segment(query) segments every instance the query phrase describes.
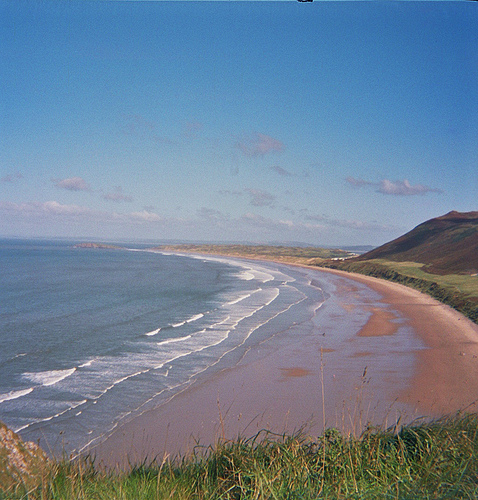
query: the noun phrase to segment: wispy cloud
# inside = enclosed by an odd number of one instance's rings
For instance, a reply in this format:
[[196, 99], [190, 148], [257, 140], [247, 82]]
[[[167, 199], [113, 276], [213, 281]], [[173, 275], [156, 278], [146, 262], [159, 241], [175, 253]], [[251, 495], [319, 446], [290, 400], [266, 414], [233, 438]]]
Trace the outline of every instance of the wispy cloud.
[[279, 152], [283, 151], [285, 147], [284, 143], [267, 135], [261, 133], [257, 133], [241, 140], [236, 143], [236, 147], [245, 155], [249, 157], [259, 157], [264, 156], [270, 153]]
[[150, 132], [154, 131], [156, 126], [155, 123], [146, 119], [142, 115], [136, 114], [130, 114], [125, 117], [125, 122], [123, 127], [124, 133], [135, 135], [133, 134], [143, 133], [145, 130]]
[[0, 210], [11, 213], [14, 213], [29, 216], [42, 216], [46, 215], [61, 216], [80, 216], [89, 215], [94, 212], [87, 207], [72, 205], [61, 204], [56, 201], [48, 201], [46, 202], [25, 202], [21, 203], [7, 202], [0, 202]]
[[281, 209], [285, 211], [286, 212], [290, 213], [291, 215], [295, 215], [296, 213], [296, 211], [292, 208], [288, 206], [283, 205], [282, 207], [281, 205]]
[[132, 202], [133, 198], [130, 196], [123, 193], [123, 190], [121, 186], [116, 186], [112, 192], [107, 193], [101, 196], [105, 199], [105, 200], [117, 202]]
[[19, 172], [14, 173], [16, 174], [8, 174], [0, 178], [0, 182], [5, 183], [12, 183], [24, 177], [23, 176], [20, 172]]
[[257, 207], [273, 207], [274, 203], [276, 199], [276, 196], [266, 191], [260, 189], [250, 188], [246, 188], [242, 190], [244, 191], [218, 190], [217, 193], [223, 195], [228, 196], [241, 197], [245, 194], [249, 195], [249, 201], [250, 205]]
[[45, 202], [35, 202], [37, 201], [18, 203], [0, 201], [0, 212], [23, 217], [36, 218], [60, 217], [65, 219], [78, 218], [92, 222], [119, 222], [124, 223], [147, 222], [163, 222], [165, 219], [153, 212], [145, 210], [139, 212], [123, 213], [93, 210], [88, 207], [72, 204], [62, 204], [53, 200]]
[[72, 191], [91, 191], [91, 186], [83, 178], [79, 177], [71, 177], [73, 178], [59, 179], [51, 179], [55, 186], [61, 189], [64, 189]]
[[201, 219], [214, 222], [220, 222], [227, 221], [228, 217], [220, 211], [219, 210], [203, 207], [201, 207], [201, 208], [197, 210], [197, 216]]
[[376, 185], [376, 183], [371, 182], [363, 180], [364, 179], [358, 179], [350, 176], [346, 178], [346, 182], [350, 184], [355, 187], [372, 186]]
[[190, 121], [192, 122], [187, 122], [184, 127], [183, 133], [184, 137], [188, 139], [192, 139], [196, 138], [203, 128], [203, 124], [197, 121]]
[[239, 218], [240, 222], [257, 227], [270, 230], [285, 229], [290, 229], [294, 224], [290, 221], [278, 220], [264, 217], [253, 213], [247, 213], [243, 215]]
[[293, 175], [292, 173], [280, 166], [272, 166], [271, 169], [272, 170], [281, 176], [288, 177], [292, 177]]
[[161, 216], [153, 212], [151, 212], [147, 210], [142, 210], [144, 211], [134, 212], [128, 214], [127, 213], [125, 217], [130, 219], [134, 221], [145, 222], [162, 222], [165, 220]]
[[275, 200], [275, 196], [265, 191], [257, 189], [248, 188], [244, 190], [250, 195], [250, 204], [254, 206], [260, 207], [267, 206], [272, 206]]
[[310, 171], [306, 169], [302, 169], [301, 172], [292, 172], [278, 165], [275, 165], [270, 167], [270, 169], [280, 176], [289, 178], [292, 177], [309, 178], [311, 174]]
[[397, 229], [395, 227], [388, 225], [365, 221], [350, 219], [341, 219], [333, 218], [323, 215], [307, 214], [305, 210], [304, 220], [315, 222], [319, 222], [323, 225], [346, 228], [361, 231], [373, 231], [386, 232]]
[[314, 233], [319, 233], [324, 229], [324, 225], [300, 222], [287, 219], [276, 219], [264, 217], [253, 213], [246, 213], [239, 218], [238, 223], [244, 227], [250, 228], [261, 232], [257, 234], [288, 234], [289, 236], [294, 233], [298, 235], [305, 233], [309, 234]]
[[122, 130], [125, 135], [135, 136], [148, 139], [159, 144], [174, 144], [174, 141], [165, 136], [158, 134], [156, 123], [146, 119], [141, 114], [132, 114], [126, 116], [122, 126]]
[[231, 190], [218, 190], [217, 193], [221, 195], [239, 196], [243, 196], [243, 192], [241, 191]]
[[253, 238], [258, 241], [268, 241], [264, 238], [303, 240], [302, 238], [316, 240], [329, 234], [341, 234], [340, 227], [347, 235], [352, 231], [375, 232], [397, 230], [374, 222], [328, 218], [328, 216], [311, 214], [307, 211], [300, 211], [302, 218], [298, 219], [293, 215], [282, 218], [268, 217], [251, 212], [233, 218], [214, 208], [202, 207], [197, 211], [194, 217], [186, 218], [164, 216], [152, 210], [144, 209], [140, 211], [127, 212], [96, 210], [89, 207], [73, 204], [63, 204], [53, 200], [45, 202], [36, 201], [19, 203], [0, 201], [0, 217], [15, 227], [20, 227], [25, 224], [37, 228], [41, 227], [82, 228], [85, 232], [94, 227], [99, 231], [141, 231], [145, 234], [165, 234], [164, 231], [180, 232], [186, 237], [193, 231], [205, 234], [215, 230], [218, 237], [231, 237], [235, 234], [242, 234], [244, 238]]
[[379, 182], [372, 182], [361, 179], [357, 179], [352, 177], [347, 177], [346, 180], [349, 184], [357, 188], [368, 187], [374, 187], [376, 192], [381, 193], [386, 195], [405, 196], [423, 195], [430, 192], [441, 193], [442, 190], [430, 187], [420, 184], [412, 185], [406, 178], [402, 181], [393, 181], [386, 179], [384, 179]]
[[397, 181], [393, 182], [389, 180], [385, 179], [380, 182], [379, 186], [377, 191], [384, 194], [392, 195], [405, 196], [422, 195], [431, 192], [441, 193], [442, 191], [438, 189], [429, 187], [421, 184], [411, 185], [407, 178], [402, 181]]

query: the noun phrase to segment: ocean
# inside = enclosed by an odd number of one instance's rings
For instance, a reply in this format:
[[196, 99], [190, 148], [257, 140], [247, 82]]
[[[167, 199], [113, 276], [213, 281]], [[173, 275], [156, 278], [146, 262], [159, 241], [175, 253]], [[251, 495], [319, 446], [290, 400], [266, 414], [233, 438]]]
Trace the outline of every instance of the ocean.
[[[120, 424], [150, 409], [165, 403], [198, 379], [239, 362], [247, 350], [282, 332], [288, 332], [309, 339], [330, 331], [339, 340], [357, 331], [371, 315], [365, 308], [356, 307], [353, 315], [343, 313], [334, 294], [339, 278], [310, 270], [257, 261], [153, 252], [146, 249], [76, 249], [71, 242], [0, 240], [0, 419], [25, 439], [39, 441], [47, 451], [74, 453], [92, 447]], [[368, 287], [355, 283], [360, 290], [356, 303], [377, 303], [379, 296]], [[399, 337], [390, 341], [396, 351], [409, 348]], [[383, 360], [388, 369], [391, 361]]]

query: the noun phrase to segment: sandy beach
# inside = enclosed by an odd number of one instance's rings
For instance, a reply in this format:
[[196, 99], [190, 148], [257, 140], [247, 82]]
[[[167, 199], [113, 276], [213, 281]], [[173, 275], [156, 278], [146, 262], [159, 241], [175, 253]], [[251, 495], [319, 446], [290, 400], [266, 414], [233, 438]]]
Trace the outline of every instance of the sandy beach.
[[[367, 423], [389, 426], [423, 417], [434, 417], [462, 410], [475, 411], [475, 402], [478, 398], [478, 326], [450, 308], [419, 292], [403, 286], [374, 278], [331, 270], [313, 268], [315, 273], [331, 273], [339, 277], [334, 295], [343, 315], [353, 318], [359, 307], [368, 313], [368, 320], [356, 331], [344, 332], [340, 340], [327, 336], [327, 330], [312, 336], [292, 337], [282, 333], [248, 351], [238, 364], [197, 381], [165, 404], [140, 416], [116, 429], [104, 442], [92, 450], [98, 464], [126, 466], [127, 464], [191, 453], [196, 446], [205, 447], [220, 440], [252, 436], [264, 429], [277, 433], [292, 432], [302, 428], [307, 435], [318, 436], [324, 427], [336, 427], [343, 432], [359, 434]], [[381, 296], [377, 303], [359, 302], [364, 285]], [[400, 325], [405, 326], [406, 335], [397, 333]]]

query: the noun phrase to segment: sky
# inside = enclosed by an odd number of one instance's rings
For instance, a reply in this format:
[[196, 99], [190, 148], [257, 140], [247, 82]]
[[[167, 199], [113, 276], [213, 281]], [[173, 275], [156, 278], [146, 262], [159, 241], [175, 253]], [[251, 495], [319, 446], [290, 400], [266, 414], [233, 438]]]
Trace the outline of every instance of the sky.
[[0, 2], [0, 236], [82, 238], [86, 239], [307, 244], [322, 246], [379, 245], [396, 238], [422, 222], [453, 210], [478, 211], [478, 7], [474, 2], [124, 2], [9, 0]]

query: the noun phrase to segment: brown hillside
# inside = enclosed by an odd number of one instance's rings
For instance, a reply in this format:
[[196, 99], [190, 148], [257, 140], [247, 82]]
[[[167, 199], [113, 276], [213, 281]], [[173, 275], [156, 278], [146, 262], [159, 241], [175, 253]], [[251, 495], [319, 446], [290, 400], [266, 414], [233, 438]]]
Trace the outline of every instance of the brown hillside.
[[478, 211], [462, 213], [453, 211], [445, 215], [432, 219], [421, 224], [408, 233], [361, 256], [356, 260], [365, 260], [381, 258], [396, 261], [412, 261], [425, 264], [423, 269], [428, 272], [438, 274], [474, 274], [478, 272]]

